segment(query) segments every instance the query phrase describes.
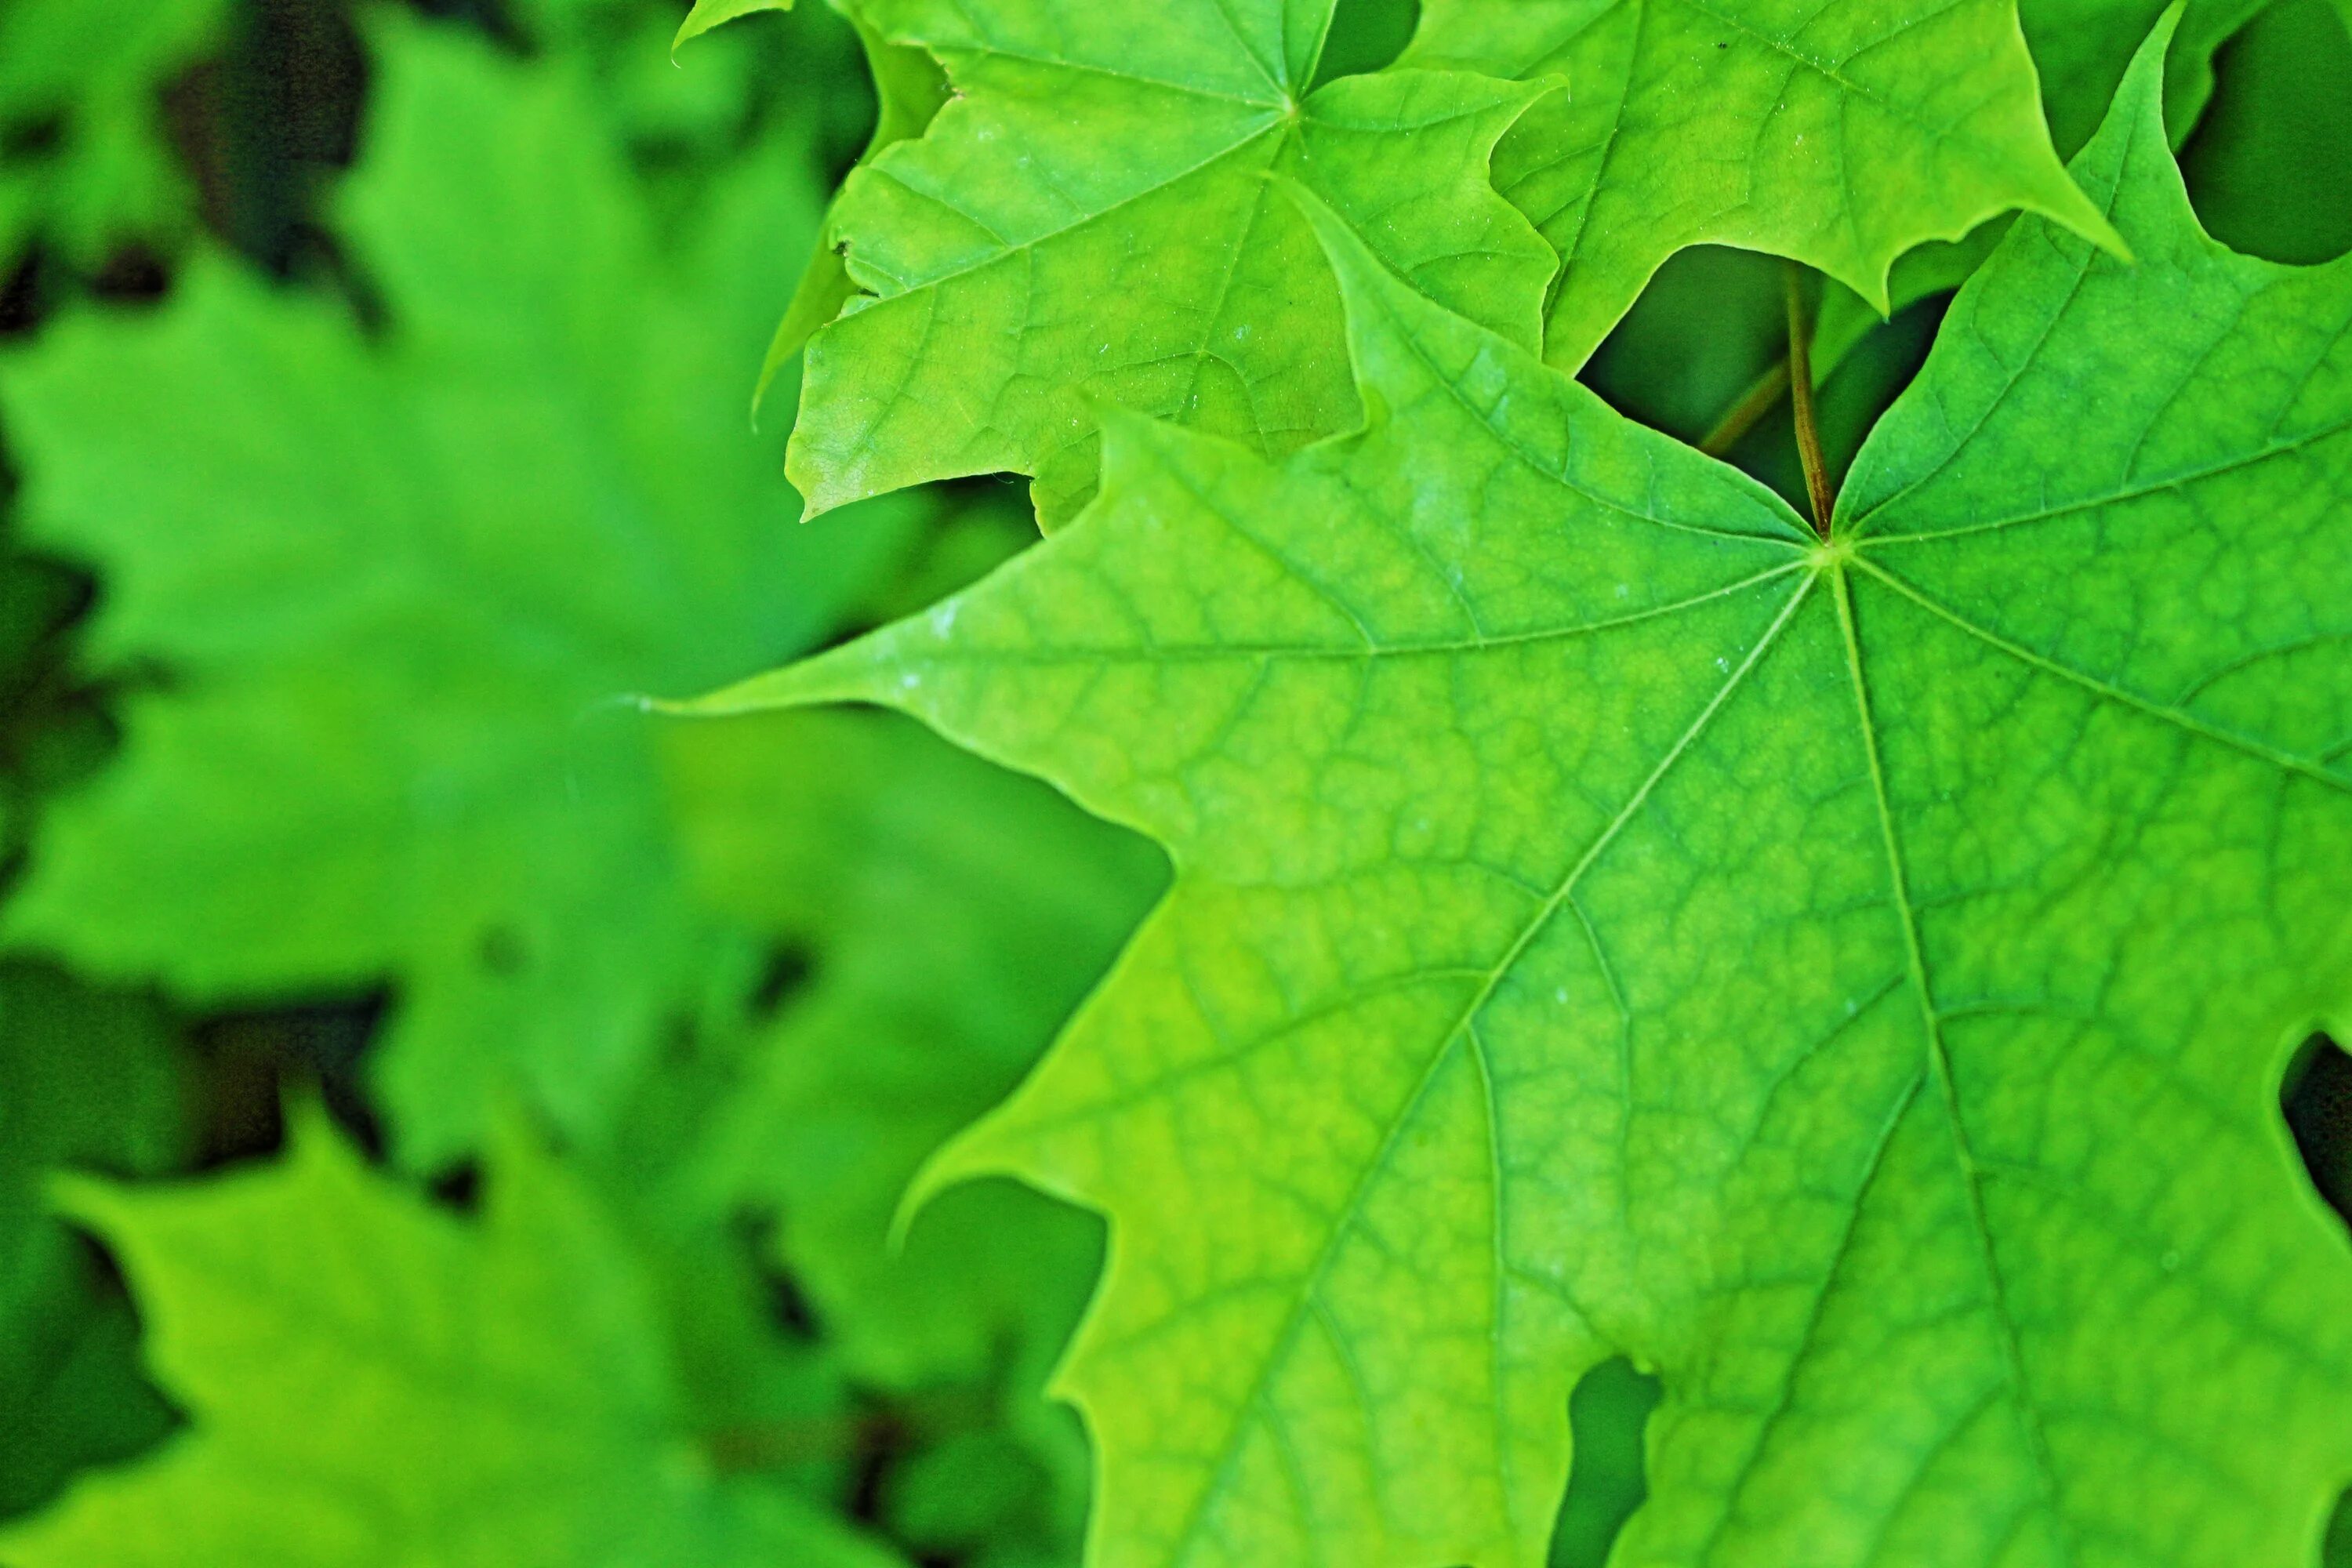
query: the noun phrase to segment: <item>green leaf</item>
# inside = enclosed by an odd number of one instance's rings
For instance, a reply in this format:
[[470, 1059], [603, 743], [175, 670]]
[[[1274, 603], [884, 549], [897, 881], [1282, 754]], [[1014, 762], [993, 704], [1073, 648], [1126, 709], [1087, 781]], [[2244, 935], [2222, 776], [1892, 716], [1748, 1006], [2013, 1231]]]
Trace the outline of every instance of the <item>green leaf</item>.
[[1429, 0], [1407, 64], [1461, 66], [1516, 78], [1565, 72], [1572, 90], [1538, 104], [1496, 150], [1497, 185], [1533, 220], [1567, 262], [1546, 322], [1545, 357], [1559, 366], [1581, 365], [1672, 251], [1711, 241], [1792, 257], [1827, 273], [1885, 311], [1888, 270], [1899, 255], [1927, 240], [1952, 239], [2011, 208], [2037, 212], [2114, 247], [2112, 229], [2066, 177], [2042, 122], [2032, 59], [2019, 33], [2015, 0], [1906, 0], [1895, 5], [1774, 7], [1746, 0]]
[[[874, 130], [857, 163], [862, 169], [893, 145], [923, 134], [950, 95], [949, 82], [936, 60], [921, 48], [888, 43], [845, 0], [832, 0], [856, 33], [874, 85], [878, 109]], [[830, 213], [815, 249], [770, 344], [754, 395], [755, 412], [779, 374], [857, 292], [835, 225], [837, 213]]]
[[889, 148], [846, 184], [829, 233], [847, 248], [849, 278], [867, 293], [809, 344], [803, 405], [788, 469], [817, 510], [929, 479], [1012, 470], [1032, 475], [1040, 515], [1051, 526], [1073, 515], [1095, 487], [1099, 405], [1177, 419], [1277, 454], [1354, 423], [1358, 408], [1344, 369], [1340, 302], [1305, 224], [1265, 182], [1270, 171], [1299, 178], [1350, 218], [1383, 259], [1438, 300], [1531, 347], [1553, 255], [1487, 183], [1496, 138], [1546, 89], [1421, 70], [1341, 79], [1309, 93], [1333, 0], [1181, 0], [1139, 12], [1073, 0], [869, 0], [866, 20], [891, 44], [925, 47], [944, 64], [957, 94], [922, 138]]
[[163, 1168], [183, 1152], [185, 1113], [180, 1068], [156, 1009], [137, 1000], [92, 994], [47, 971], [13, 963], [0, 968], [0, 1519], [40, 1502], [82, 1466], [125, 1458], [163, 1434], [170, 1415], [139, 1376], [128, 1308], [101, 1285], [81, 1248], [48, 1211], [42, 1185], [59, 1166], [94, 1164], [142, 1174]]
[[752, 14], [772, 11], [790, 11], [795, 0], [695, 0], [692, 9], [678, 27], [672, 40], [673, 51], [713, 28]]
[[[2168, 0], [2021, 0], [2021, 22], [2042, 79], [2044, 107], [2057, 150], [2069, 157], [2088, 140], [2105, 115], [2133, 52], [2167, 9]], [[1925, 299], [1958, 289], [1994, 250], [2011, 222], [2005, 216], [1979, 226], [1957, 242], [1927, 244], [1898, 258], [1890, 276], [1885, 312], [1845, 288], [1831, 288], [1824, 295], [1815, 355], [1817, 377], [1824, 379], [1884, 317]], [[2215, 51], [2273, 0], [2191, 0], [2185, 6], [2168, 60], [2167, 119], [2176, 145], [2195, 127], [2213, 90]]]
[[698, 870], [721, 905], [763, 930], [799, 937], [814, 956], [814, 975], [782, 1015], [751, 1073], [698, 1137], [691, 1181], [719, 1214], [749, 1201], [782, 1213], [782, 1250], [846, 1366], [865, 1381], [900, 1390], [942, 1381], [982, 1382], [1009, 1345], [1041, 1365], [1069, 1329], [1100, 1256], [1097, 1226], [1007, 1184], [965, 1192], [915, 1224], [901, 1250], [891, 1244], [893, 1215], [925, 1157], [1011, 1089], [1104, 969], [1165, 878], [1150, 847], [1090, 820], [1042, 786], [988, 767], [902, 722], [866, 715], [809, 714], [677, 733], [679, 787]]
[[299, 1120], [291, 1151], [279, 1163], [173, 1191], [73, 1184], [68, 1205], [117, 1251], [148, 1313], [153, 1370], [192, 1415], [194, 1429], [140, 1468], [87, 1479], [54, 1511], [0, 1537], [0, 1551], [21, 1568], [337, 1567], [397, 1562], [705, 1568], [793, 1563], [836, 1568], [886, 1568], [891, 1559], [772, 1484], [719, 1474], [686, 1414], [657, 1302], [613, 1224], [567, 1171], [519, 1139], [501, 1142], [488, 1165], [488, 1209], [478, 1226], [436, 1211], [365, 1169], [314, 1113]]
[[[2021, 22], [2039, 71], [2053, 142], [2069, 157], [2096, 131], [2139, 43], [2168, 9], [2172, 0], [2020, 0]], [[2272, 4], [2273, 0], [2187, 0], [2168, 59], [2167, 117], [2176, 145], [2193, 129], [2213, 90], [2216, 49]]]
[[12, 0], [0, 13], [0, 137], [12, 142], [0, 169], [0, 274], [12, 269], [26, 246], [39, 237], [56, 243], [76, 266], [93, 269], [117, 243], [133, 239], [166, 242], [181, 237], [193, 218], [191, 195], [172, 155], [158, 100], [163, 85], [219, 44], [230, 9], [226, 0]]
[[805, 242], [816, 204], [800, 142], [772, 143], [713, 192], [709, 219], [662, 255], [626, 175], [568, 73], [503, 63], [484, 46], [387, 19], [363, 167], [341, 193], [342, 234], [391, 318], [379, 341], [325, 300], [278, 293], [218, 259], [193, 266], [160, 313], [75, 316], [0, 365], [0, 396], [28, 478], [24, 524], [33, 542], [98, 566], [108, 587], [91, 639], [100, 664], [169, 674], [127, 699], [122, 758], [48, 821], [8, 930], [104, 974], [156, 975], [199, 1002], [284, 998], [394, 983], [398, 1003], [381, 1070], [404, 1158], [436, 1164], [472, 1143], [492, 1098], [519, 1088], [575, 1136], [593, 1135], [662, 1021], [696, 995], [725, 935], [686, 884], [648, 726], [617, 705], [631, 691], [687, 689], [810, 645], [864, 592], [919, 516], [914, 509], [814, 531], [793, 529], [797, 501], [740, 417], [756, 335], [774, 304], [756, 263]]
[[931, 1168], [925, 1185], [1010, 1171], [1110, 1216], [1106, 1279], [1062, 1376], [1100, 1452], [1097, 1564], [1538, 1563], [1568, 1464], [1568, 1390], [1612, 1353], [1659, 1372], [1647, 1502], [1617, 1544], [1617, 1564], [2197, 1565], [2308, 1562], [2352, 1461], [2352, 1247], [2307, 1186], [2279, 1117], [2279, 1072], [2315, 1024], [2352, 1022], [2352, 262], [2299, 272], [2230, 254], [2197, 230], [2164, 137], [2159, 36], [2074, 172], [2142, 260], [2133, 268], [2042, 220], [2022, 220], [1960, 298], [1928, 366], [1862, 452], [1826, 543], [1759, 484], [1622, 418], [1517, 346], [1415, 297], [1323, 219], [1347, 290], [1366, 428], [1273, 465], [1234, 443], [1125, 417], [1112, 425], [1102, 498], [1079, 523], [931, 615], [709, 700], [711, 710], [845, 699], [901, 708], [1170, 847], [1176, 887], [1033, 1079]]

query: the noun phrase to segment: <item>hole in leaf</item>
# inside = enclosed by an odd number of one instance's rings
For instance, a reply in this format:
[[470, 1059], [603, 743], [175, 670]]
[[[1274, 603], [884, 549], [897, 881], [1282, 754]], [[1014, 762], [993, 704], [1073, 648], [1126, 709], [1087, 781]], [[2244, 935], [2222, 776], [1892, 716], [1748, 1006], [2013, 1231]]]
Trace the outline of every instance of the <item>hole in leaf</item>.
[[1321, 58], [1309, 90], [1341, 77], [1375, 72], [1394, 62], [1410, 41], [1419, 19], [1420, 0], [1338, 0]]
[[1647, 1423], [1662, 1394], [1661, 1384], [1621, 1355], [1594, 1367], [1580, 1379], [1570, 1400], [1574, 1457], [1570, 1481], [1555, 1529], [1549, 1568], [1604, 1568], [1622, 1527], [1647, 1496], [1644, 1443]]
[[2281, 1107], [2313, 1184], [2325, 1201], [2352, 1224], [2352, 1057], [2325, 1036], [2315, 1036], [2302, 1047], [2284, 1079]]
[[2344, 14], [2326, 0], [2282, 0], [2263, 12], [2216, 58], [2216, 90], [2199, 129], [2183, 152], [2183, 171], [2199, 216], [2212, 236], [2239, 250], [2284, 262], [2313, 265], [2352, 250], [2352, 202], [2344, 197], [2343, 171], [2352, 167], [2352, 35]]

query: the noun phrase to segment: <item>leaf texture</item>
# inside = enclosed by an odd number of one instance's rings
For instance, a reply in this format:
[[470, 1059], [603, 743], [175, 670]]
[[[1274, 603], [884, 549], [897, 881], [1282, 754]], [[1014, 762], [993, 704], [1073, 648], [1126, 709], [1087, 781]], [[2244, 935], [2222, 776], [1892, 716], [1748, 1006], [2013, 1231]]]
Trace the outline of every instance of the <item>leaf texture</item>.
[[1307, 226], [1265, 181], [1275, 172], [1303, 181], [1349, 218], [1388, 265], [1449, 306], [1532, 347], [1552, 253], [1489, 184], [1489, 153], [1504, 129], [1546, 89], [1451, 72], [1391, 72], [1339, 79], [1310, 92], [1334, 0], [1181, 0], [1139, 11], [1064, 0], [867, 0], [862, 20], [890, 43], [926, 47], [944, 64], [956, 94], [921, 139], [891, 147], [849, 179], [830, 226], [863, 297], [812, 342], [789, 471], [816, 510], [931, 479], [1003, 471], [1032, 474], [1040, 515], [1050, 526], [1070, 517], [1094, 489], [1098, 404], [1168, 417], [1278, 454], [1354, 424], [1358, 412], [1345, 370], [1341, 308]]
[[1103, 497], [1076, 526], [932, 614], [708, 701], [712, 711], [843, 699], [894, 705], [1169, 845], [1176, 887], [1033, 1079], [931, 1168], [927, 1185], [1010, 1171], [1110, 1215], [1106, 1277], [1061, 1379], [1099, 1443], [1101, 1568], [1307, 1562], [1495, 1568], [1538, 1563], [1569, 1461], [1564, 1405], [1580, 1373], [1621, 1352], [1663, 1377], [1647, 1501], [1612, 1559], [1633, 1568], [2222, 1568], [2310, 1561], [2352, 1464], [2352, 1246], [2302, 1179], [2276, 1105], [2286, 1055], [2315, 1025], [2352, 1023], [2352, 263], [2295, 271], [2231, 254], [2198, 231], [2166, 142], [2161, 97], [2163, 28], [2074, 172], [2140, 259], [2135, 268], [2040, 218], [2021, 221], [1961, 296], [1926, 370], [1864, 448], [1824, 542], [1760, 485], [1623, 420], [1517, 345], [1419, 299], [1323, 217], [1346, 290], [1367, 426], [1274, 465], [1236, 444], [1126, 417], [1112, 423]]

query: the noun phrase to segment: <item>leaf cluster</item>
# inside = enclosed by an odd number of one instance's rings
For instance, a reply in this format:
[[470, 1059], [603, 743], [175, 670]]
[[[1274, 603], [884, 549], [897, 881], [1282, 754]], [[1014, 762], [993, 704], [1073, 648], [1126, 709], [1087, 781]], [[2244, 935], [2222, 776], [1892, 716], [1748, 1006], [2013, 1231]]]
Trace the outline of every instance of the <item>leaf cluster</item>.
[[[12, 480], [1, 564], [0, 1568], [518, 1563], [551, 1568], [1748, 1565], [2208, 1568], [2352, 1562], [2351, 1114], [2352, 773], [2352, 15], [2339, 0], [516, 0], [456, 18], [311, 0], [21, 0], [0, 10], [0, 415]], [[270, 147], [264, 88], [339, 132]]]

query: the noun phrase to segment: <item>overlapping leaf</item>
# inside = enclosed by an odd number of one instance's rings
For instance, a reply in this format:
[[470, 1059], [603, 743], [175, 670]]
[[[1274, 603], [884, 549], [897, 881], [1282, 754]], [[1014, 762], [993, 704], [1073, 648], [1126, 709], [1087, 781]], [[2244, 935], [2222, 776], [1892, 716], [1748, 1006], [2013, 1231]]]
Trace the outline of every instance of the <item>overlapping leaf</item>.
[[1566, 267], [1548, 312], [1545, 357], [1570, 369], [1583, 362], [1673, 250], [1710, 240], [1797, 258], [1884, 307], [1888, 269], [1899, 255], [1927, 239], [1957, 239], [1983, 220], [2014, 207], [2048, 215], [2093, 237], [2110, 237], [2103, 219], [2066, 178], [2041, 118], [2033, 67], [2018, 27], [2015, 0], [1907, 0], [1894, 5], [1773, 5], [1730, 0], [1432, 0], [1405, 63], [1461, 66], [1514, 77], [1565, 72], [1572, 91], [1539, 103], [1497, 150], [1496, 181], [1560, 252]]
[[[2021, 0], [2020, 18], [2042, 80], [2044, 109], [2057, 150], [2069, 157], [2087, 140], [2104, 116], [2135, 48], [2166, 10], [2165, 0]], [[1827, 289], [1822, 307], [1817, 372], [1826, 376], [1883, 314], [1959, 287], [1992, 252], [2009, 226], [2004, 216], [1955, 242], [1929, 244], [1899, 258], [1888, 278], [1888, 297], [1878, 309], [1840, 286]], [[2213, 58], [2220, 47], [2270, 5], [2271, 0], [2196, 0], [2185, 5], [2168, 62], [2167, 121], [2176, 144], [2196, 126], [2213, 89]]]
[[[2139, 41], [2168, 9], [2168, 0], [2019, 0], [2020, 20], [2039, 72], [2053, 142], [2063, 154], [2071, 156], [2097, 129]], [[2213, 89], [2213, 58], [2220, 46], [2271, 4], [2273, 0], [2190, 0], [2184, 5], [2168, 65], [2167, 119], [2176, 143], [2194, 126]]]
[[173, 1192], [77, 1185], [71, 1207], [119, 1252], [148, 1312], [153, 1369], [193, 1415], [193, 1428], [140, 1467], [87, 1479], [59, 1510], [0, 1537], [0, 1552], [21, 1568], [338, 1568], [397, 1562], [533, 1564], [541, 1568], [745, 1568], [784, 1562], [821, 1568], [885, 1568], [893, 1560], [773, 1482], [714, 1472], [713, 1435], [694, 1430], [668, 1324], [639, 1265], [593, 1195], [558, 1163], [511, 1139], [490, 1164], [488, 1211], [478, 1228], [436, 1212], [364, 1169], [330, 1131], [308, 1118], [282, 1163]]
[[8, 921], [15, 935], [110, 973], [155, 974], [198, 1000], [272, 998], [394, 983], [397, 1005], [383, 1079], [404, 1153], [443, 1161], [477, 1136], [487, 1100], [519, 1085], [574, 1132], [594, 1130], [664, 1018], [698, 993], [721, 932], [684, 883], [652, 743], [615, 699], [750, 668], [817, 637], [903, 539], [911, 512], [796, 532], [796, 500], [740, 416], [778, 264], [804, 243], [816, 214], [802, 144], [778, 142], [711, 192], [709, 216], [668, 256], [580, 90], [563, 73], [499, 63], [486, 48], [415, 28], [388, 27], [364, 167], [344, 192], [342, 228], [391, 319], [381, 343], [326, 300], [282, 295], [218, 259], [194, 267], [159, 318], [82, 315], [0, 367], [0, 395], [26, 470], [27, 533], [106, 574], [96, 657], [122, 669], [159, 665], [165, 679], [129, 699], [124, 754], [89, 792], [57, 809]]
[[1531, 347], [1553, 256], [1489, 184], [1489, 152], [1506, 127], [1547, 89], [1452, 72], [1402, 71], [1343, 79], [1311, 90], [1334, 0], [1181, 0], [1139, 10], [1058, 0], [865, 0], [863, 22], [891, 43], [926, 47], [945, 65], [956, 94], [921, 139], [894, 145], [850, 178], [830, 227], [863, 298], [811, 343], [790, 472], [818, 510], [929, 479], [1010, 470], [1034, 475], [1040, 513], [1050, 524], [1072, 515], [1095, 486], [1098, 403], [1171, 418], [1276, 454], [1351, 425], [1358, 411], [1345, 371], [1340, 307], [1305, 226], [1265, 181], [1271, 172], [1304, 181], [1349, 219], [1382, 259], [1437, 300]]
[[1649, 1501], [1617, 1546], [1622, 1564], [2224, 1565], [2308, 1560], [2352, 1462], [2352, 1247], [2303, 1182], [2277, 1115], [2277, 1071], [2313, 1024], [2351, 1018], [2352, 618], [2352, 262], [2299, 272], [2231, 255], [2197, 230], [2165, 140], [2159, 42], [2074, 170], [2140, 258], [2134, 268], [2038, 219], [2022, 222], [1961, 298], [1930, 365], [1864, 450], [1826, 543], [1759, 485], [1622, 420], [1517, 347], [1418, 299], [1326, 220], [1346, 288], [1367, 428], [1275, 466], [1234, 444], [1127, 418], [1112, 426], [1103, 497], [1082, 522], [940, 611], [717, 700], [714, 710], [846, 699], [896, 705], [1169, 844], [1178, 884], [1037, 1075], [933, 1170], [933, 1181], [1011, 1170], [1111, 1215], [1103, 1290], [1064, 1375], [1100, 1445], [1099, 1564], [1536, 1563], [1568, 1463], [1563, 1403], [1578, 1372], [1619, 1351], [1662, 1371]]

